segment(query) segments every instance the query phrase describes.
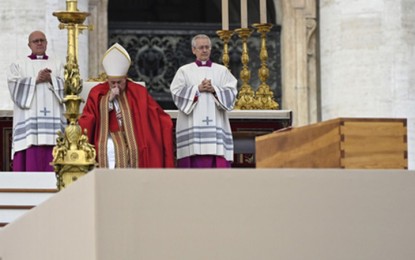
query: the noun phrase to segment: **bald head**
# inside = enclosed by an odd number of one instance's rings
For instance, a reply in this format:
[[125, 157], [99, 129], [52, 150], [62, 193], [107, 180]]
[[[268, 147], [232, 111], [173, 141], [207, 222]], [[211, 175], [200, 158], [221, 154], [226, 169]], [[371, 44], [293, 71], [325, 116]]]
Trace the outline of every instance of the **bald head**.
[[32, 54], [39, 55], [44, 55], [46, 51], [47, 47], [47, 40], [45, 34], [41, 31], [33, 31], [33, 32], [29, 34], [28, 41], [28, 45], [32, 52]]

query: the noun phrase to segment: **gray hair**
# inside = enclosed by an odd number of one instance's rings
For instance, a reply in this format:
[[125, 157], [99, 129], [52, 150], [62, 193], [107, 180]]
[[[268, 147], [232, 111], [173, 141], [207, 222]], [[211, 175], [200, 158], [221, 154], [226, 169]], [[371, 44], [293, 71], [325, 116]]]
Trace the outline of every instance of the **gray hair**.
[[199, 34], [193, 37], [191, 42], [192, 48], [195, 48], [196, 46], [196, 40], [199, 39], [208, 39], [209, 43], [209, 46], [211, 46], [211, 41], [209, 37], [207, 35], [203, 34]]

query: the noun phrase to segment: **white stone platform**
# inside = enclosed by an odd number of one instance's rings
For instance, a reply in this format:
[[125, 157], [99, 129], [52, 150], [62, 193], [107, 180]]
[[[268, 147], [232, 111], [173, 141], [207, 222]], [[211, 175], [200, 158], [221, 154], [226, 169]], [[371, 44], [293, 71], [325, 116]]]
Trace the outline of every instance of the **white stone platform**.
[[317, 260], [365, 260], [369, 259], [384, 260], [396, 259], [403, 260], [415, 260], [415, 221], [415, 172], [403, 170], [351, 170], [329, 169], [322, 170], [302, 169], [214, 169], [206, 170], [160, 169], [146, 170], [134, 169], [114, 170], [96, 169], [12, 223], [0, 230], [0, 259], [9, 260], [31, 259], [36, 260], [97, 259], [101, 260], [170, 259], [227, 260], [231, 259], [246, 260], [258, 259]]

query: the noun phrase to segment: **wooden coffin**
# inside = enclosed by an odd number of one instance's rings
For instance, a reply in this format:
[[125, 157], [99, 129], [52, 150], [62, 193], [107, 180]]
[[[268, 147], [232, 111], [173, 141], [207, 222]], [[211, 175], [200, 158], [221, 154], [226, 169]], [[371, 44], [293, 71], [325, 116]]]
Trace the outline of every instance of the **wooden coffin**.
[[305, 126], [277, 131], [255, 138], [256, 158], [256, 168], [327, 168], [372, 169], [407, 169], [407, 126], [406, 119], [362, 118], [339, 118]]

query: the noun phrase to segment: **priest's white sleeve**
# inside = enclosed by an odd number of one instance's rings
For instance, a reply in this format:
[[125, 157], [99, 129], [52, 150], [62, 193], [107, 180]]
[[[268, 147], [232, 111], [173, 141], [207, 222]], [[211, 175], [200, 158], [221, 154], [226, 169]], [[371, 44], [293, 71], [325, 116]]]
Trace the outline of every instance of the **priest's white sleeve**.
[[9, 92], [13, 101], [19, 108], [24, 109], [29, 109], [34, 97], [36, 81], [36, 77], [22, 77], [23, 73], [22, 73], [19, 65], [14, 63], [10, 65], [10, 67], [7, 76]]
[[218, 83], [213, 85], [213, 87], [215, 90], [215, 101], [218, 106], [222, 109], [229, 111], [233, 109], [235, 103], [237, 92], [237, 80], [225, 66], [225, 71], [221, 67], [217, 69], [222, 72]]
[[178, 109], [187, 115], [191, 113], [198, 102], [194, 100], [198, 95], [198, 85], [187, 86], [186, 75], [181, 67], [177, 72], [172, 82], [170, 87], [173, 100]]

